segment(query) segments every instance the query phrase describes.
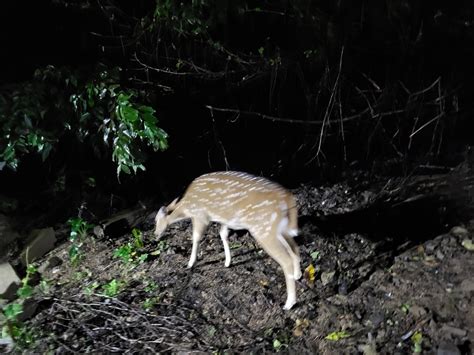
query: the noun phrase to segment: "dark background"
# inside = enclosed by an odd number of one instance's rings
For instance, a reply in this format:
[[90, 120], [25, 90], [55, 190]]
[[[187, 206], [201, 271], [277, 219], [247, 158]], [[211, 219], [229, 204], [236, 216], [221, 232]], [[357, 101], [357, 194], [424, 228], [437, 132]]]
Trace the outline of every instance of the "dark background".
[[[92, 68], [98, 61], [124, 68], [124, 83], [150, 91], [162, 128], [170, 134], [168, 151], [149, 154], [145, 172], [116, 181], [114, 163], [95, 158], [90, 147], [73, 148], [75, 169], [92, 173], [98, 181], [98, 192], [120, 194], [128, 204], [147, 197], [170, 198], [181, 191], [190, 180], [200, 173], [229, 168], [268, 176], [290, 187], [309, 181], [320, 183], [344, 179], [348, 171], [364, 170], [372, 174], [401, 176], [415, 171], [420, 165], [453, 166], [462, 161], [465, 148], [473, 143], [472, 104], [473, 91], [474, 5], [468, 1], [380, 1], [298, 2], [293, 9], [287, 2], [265, 3], [245, 2], [250, 9], [260, 5], [264, 11], [246, 12], [244, 17], [236, 14], [235, 7], [243, 2], [222, 1], [210, 31], [210, 37], [252, 64], [240, 66], [196, 43], [193, 39], [176, 37], [163, 25], [159, 34], [137, 36], [136, 23], [153, 12], [156, 3], [147, 1], [128, 2], [48, 1], [5, 1], [0, 12], [1, 85], [30, 80], [34, 69], [48, 65]], [[25, 158], [17, 172], [2, 170], [0, 181], [4, 194], [34, 197], [50, 185], [55, 169], [32, 156]], [[157, 68], [173, 68], [172, 53], [166, 58], [156, 54], [173, 43], [180, 57], [220, 75], [172, 75], [151, 71], [145, 72], [133, 58], [136, 53], [147, 65]], [[418, 128], [429, 121], [441, 111], [445, 114], [434, 124], [428, 124], [413, 140], [408, 148], [415, 117], [419, 119]], [[281, 61], [277, 67], [258, 59], [259, 48], [263, 48], [265, 59], [279, 57]], [[71, 157], [61, 156], [61, 149], [69, 140], [65, 137], [51, 158], [61, 161]], [[313, 122], [324, 120], [329, 107], [331, 123], [321, 134], [321, 126]], [[340, 126], [338, 119], [360, 113], [358, 117]], [[169, 93], [152, 84], [157, 83], [173, 88]], [[205, 105], [223, 108], [228, 112], [210, 111]], [[304, 52], [312, 48], [317, 54], [308, 58]], [[324, 137], [321, 153], [317, 154], [320, 137]], [[275, 122], [258, 114], [281, 118]], [[398, 113], [385, 116], [379, 114], [393, 111]], [[295, 8], [305, 13], [300, 18]], [[424, 94], [408, 95], [426, 90]]]

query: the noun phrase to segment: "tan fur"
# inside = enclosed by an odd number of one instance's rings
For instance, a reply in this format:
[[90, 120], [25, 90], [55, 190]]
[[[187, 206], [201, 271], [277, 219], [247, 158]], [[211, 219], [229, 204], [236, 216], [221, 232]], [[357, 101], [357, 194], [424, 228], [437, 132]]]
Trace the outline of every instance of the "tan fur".
[[301, 277], [299, 249], [293, 238], [298, 234], [297, 209], [296, 200], [292, 194], [281, 186], [264, 178], [238, 172], [215, 172], [200, 176], [191, 183], [181, 199], [176, 199], [166, 207], [162, 207], [156, 216], [155, 235], [160, 236], [169, 225], [180, 220], [190, 218], [193, 225], [193, 246], [188, 267], [192, 267], [197, 259], [198, 245], [204, 230], [210, 222], [217, 222], [221, 224], [220, 236], [224, 245], [225, 255], [225, 267], [229, 266], [231, 257], [227, 239], [229, 229], [247, 229], [258, 243], [280, 266], [284, 272], [287, 291], [287, 298], [284, 309], [290, 309], [296, 302], [296, 289], [295, 280]]

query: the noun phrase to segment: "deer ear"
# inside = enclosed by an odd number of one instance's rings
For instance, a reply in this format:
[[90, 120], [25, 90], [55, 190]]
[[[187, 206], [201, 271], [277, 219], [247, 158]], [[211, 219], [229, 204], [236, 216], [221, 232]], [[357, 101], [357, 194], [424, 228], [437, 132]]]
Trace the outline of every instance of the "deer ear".
[[173, 211], [175, 208], [178, 202], [179, 198], [180, 197], [176, 198], [168, 205], [166, 209], [168, 210], [166, 211]]
[[166, 216], [167, 212], [167, 208], [164, 206], [162, 207], [161, 207], [157, 214], [155, 218], [155, 220], [159, 220], [158, 219]]

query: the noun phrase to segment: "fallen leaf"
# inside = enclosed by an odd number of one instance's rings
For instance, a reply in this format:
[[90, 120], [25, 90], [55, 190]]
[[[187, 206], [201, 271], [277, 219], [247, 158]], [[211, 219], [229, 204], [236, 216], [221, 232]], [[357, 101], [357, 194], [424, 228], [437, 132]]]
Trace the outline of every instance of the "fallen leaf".
[[298, 337], [302, 336], [303, 334], [303, 330], [309, 326], [309, 320], [307, 319], [297, 319], [295, 322], [295, 327], [293, 331], [293, 334]]
[[418, 253], [423, 255], [424, 253], [424, 247], [423, 245], [419, 245], [417, 248], [417, 251]]
[[308, 284], [313, 285], [315, 280], [315, 269], [313, 265], [311, 264], [307, 266], [304, 272], [304, 278], [307, 280]]
[[474, 244], [471, 239], [464, 239], [462, 242], [462, 246], [466, 249], [470, 251], [474, 251]]
[[426, 256], [423, 261], [424, 264], [428, 266], [437, 266], [438, 264], [438, 263], [435, 257], [431, 256]]

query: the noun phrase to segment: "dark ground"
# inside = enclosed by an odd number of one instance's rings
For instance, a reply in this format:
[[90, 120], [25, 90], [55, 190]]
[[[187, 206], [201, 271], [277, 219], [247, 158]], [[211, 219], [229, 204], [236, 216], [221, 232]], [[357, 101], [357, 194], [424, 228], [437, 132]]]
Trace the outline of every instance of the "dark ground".
[[[232, 233], [229, 240], [233, 258], [230, 268], [224, 268], [224, 255], [217, 225], [211, 225], [202, 241], [197, 265], [191, 270], [186, 269], [191, 247], [189, 222], [181, 222], [170, 227], [159, 242], [153, 238], [151, 214], [140, 227], [144, 233], [145, 244], [141, 252], [150, 254], [146, 262], [133, 264], [113, 257], [114, 250], [132, 239], [130, 232], [116, 239], [89, 239], [85, 244], [85, 257], [77, 267], [70, 266], [68, 254], [69, 243], [65, 242], [38, 263], [46, 263], [53, 258], [58, 266], [48, 267], [42, 276], [49, 281], [50, 289], [39, 297], [38, 313], [26, 323], [36, 331], [39, 341], [25, 353], [121, 352], [210, 353], [288, 352], [332, 354], [381, 353], [472, 354], [474, 338], [474, 254], [462, 245], [463, 241], [472, 237], [473, 225], [454, 229], [450, 232], [421, 238], [417, 243], [399, 236], [398, 242], [391, 237], [375, 239], [364, 234], [324, 233], [311, 221], [302, 223], [298, 242], [301, 248], [303, 270], [307, 270], [297, 285], [298, 303], [291, 311], [283, 311], [282, 306], [286, 296], [283, 275], [277, 264], [258, 248], [247, 233]], [[302, 218], [317, 211], [321, 213], [349, 211], [363, 205], [373, 192], [352, 190], [347, 184], [319, 188], [303, 187], [296, 190]], [[104, 297], [102, 286], [114, 279], [121, 283], [121, 292], [115, 297]], [[325, 339], [334, 331], [347, 336], [337, 340]], [[312, 263], [316, 276], [313, 282], [307, 267]], [[63, 228], [64, 238], [70, 230]]]

